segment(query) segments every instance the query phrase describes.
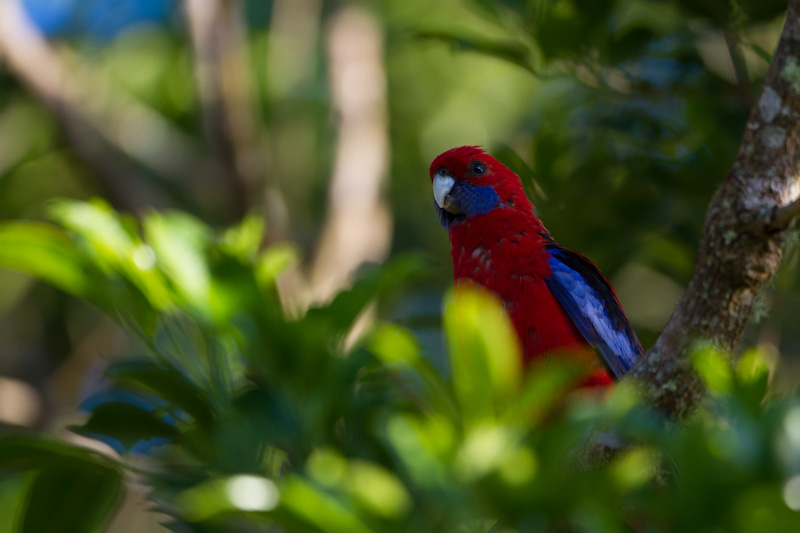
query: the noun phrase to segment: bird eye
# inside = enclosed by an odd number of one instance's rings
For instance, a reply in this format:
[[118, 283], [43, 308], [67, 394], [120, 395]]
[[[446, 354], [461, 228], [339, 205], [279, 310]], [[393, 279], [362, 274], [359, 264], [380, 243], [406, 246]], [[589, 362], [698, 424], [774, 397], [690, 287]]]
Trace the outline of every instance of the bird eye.
[[484, 175], [487, 169], [485, 163], [478, 161], [473, 161], [470, 165], [469, 170], [473, 175], [480, 176]]

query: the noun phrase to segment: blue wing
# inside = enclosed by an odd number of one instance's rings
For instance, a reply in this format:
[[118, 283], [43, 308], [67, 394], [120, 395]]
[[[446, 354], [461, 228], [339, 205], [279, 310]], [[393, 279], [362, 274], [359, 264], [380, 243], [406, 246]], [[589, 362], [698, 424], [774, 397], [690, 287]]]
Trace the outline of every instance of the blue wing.
[[594, 264], [581, 255], [552, 243], [545, 246], [550, 255], [549, 264], [553, 274], [545, 280], [548, 286], [586, 340], [597, 349], [612, 372], [619, 379], [631, 368], [643, 351], [641, 344], [626, 317], [610, 285]]

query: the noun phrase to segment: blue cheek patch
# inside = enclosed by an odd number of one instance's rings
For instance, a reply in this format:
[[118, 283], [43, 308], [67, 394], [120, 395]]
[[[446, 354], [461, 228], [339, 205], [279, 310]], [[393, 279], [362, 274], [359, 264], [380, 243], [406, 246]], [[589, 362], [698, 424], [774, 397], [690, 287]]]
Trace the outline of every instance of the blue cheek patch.
[[433, 204], [439, 216], [441, 225], [448, 231], [452, 226], [461, 222], [470, 217], [486, 214], [501, 205], [498, 195], [491, 186], [478, 186], [467, 182], [457, 181], [451, 192], [459, 204], [462, 212], [457, 214], [450, 213], [439, 207], [434, 200]]
[[467, 182], [459, 181], [454, 187], [451, 193], [457, 201], [461, 209], [462, 213], [468, 217], [478, 216], [489, 212], [499, 205], [499, 198], [492, 186], [478, 186]]

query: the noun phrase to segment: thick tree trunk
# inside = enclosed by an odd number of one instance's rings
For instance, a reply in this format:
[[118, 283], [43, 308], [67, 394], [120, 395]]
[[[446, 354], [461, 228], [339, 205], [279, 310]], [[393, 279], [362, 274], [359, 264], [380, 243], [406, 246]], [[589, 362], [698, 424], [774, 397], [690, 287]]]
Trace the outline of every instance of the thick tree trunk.
[[790, 0], [784, 28], [756, 105], [751, 112], [736, 160], [709, 206], [695, 272], [687, 290], [666, 327], [655, 344], [631, 372], [644, 385], [648, 401], [672, 418], [680, 418], [692, 411], [703, 394], [703, 388], [689, 361], [690, 348], [697, 341], [709, 341], [727, 350], [735, 349], [749, 317], [758, 291], [776, 274], [781, 262], [785, 230], [797, 216], [800, 172], [800, 0]]

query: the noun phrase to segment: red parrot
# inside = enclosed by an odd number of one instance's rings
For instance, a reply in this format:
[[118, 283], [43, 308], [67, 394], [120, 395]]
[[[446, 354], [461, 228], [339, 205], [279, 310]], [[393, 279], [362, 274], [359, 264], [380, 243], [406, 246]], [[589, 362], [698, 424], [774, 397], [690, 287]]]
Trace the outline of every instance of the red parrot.
[[614, 290], [595, 265], [585, 257], [558, 245], [533, 211], [534, 206], [526, 196], [518, 176], [478, 146], [464, 146], [449, 150], [436, 157], [429, 168], [436, 208], [441, 223], [449, 234], [456, 285], [467, 280], [478, 284], [495, 293], [502, 301], [520, 338], [526, 362], [547, 353], [571, 354], [590, 361], [589, 377], [582, 386], [604, 386], [623, 376], [643, 352], [642, 346], [619, 304]]

